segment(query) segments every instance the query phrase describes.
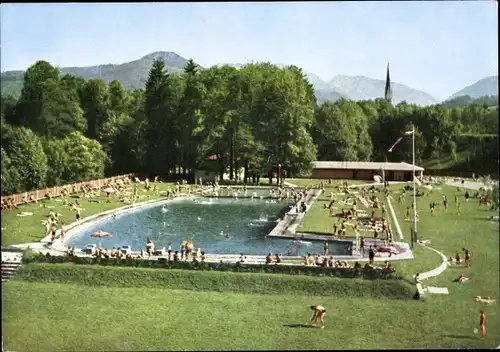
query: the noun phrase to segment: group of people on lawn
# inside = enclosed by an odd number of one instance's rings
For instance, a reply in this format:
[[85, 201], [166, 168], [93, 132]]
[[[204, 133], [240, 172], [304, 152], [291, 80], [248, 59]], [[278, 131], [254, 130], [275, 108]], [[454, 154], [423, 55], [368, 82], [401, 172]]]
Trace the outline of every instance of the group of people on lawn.
[[[336, 268], [350, 268], [361, 269], [362, 265], [357, 261], [352, 265], [344, 261], [338, 260], [334, 260], [333, 256], [327, 257], [329, 256], [314, 256], [309, 253], [304, 258], [303, 264], [307, 266], [314, 266]], [[389, 271], [394, 272], [395, 270], [389, 262], [385, 261], [383, 267], [374, 267], [373, 259], [364, 265], [364, 268], [380, 269]]]
[[[153, 241], [148, 237], [146, 240], [146, 250], [142, 249], [140, 253], [134, 255], [128, 251], [124, 251], [119, 248], [112, 247], [112, 249], [104, 248], [96, 248], [91, 250], [91, 255], [97, 258], [106, 258], [129, 259], [145, 259], [150, 258], [154, 255], [155, 249]], [[183, 241], [181, 244], [181, 251], [173, 251], [171, 243], [169, 243], [167, 252], [169, 261], [184, 261], [192, 258], [195, 261], [205, 262], [207, 258], [206, 254], [200, 248], [195, 252], [193, 252], [193, 246], [192, 241]], [[67, 254], [71, 256], [76, 256], [76, 251], [75, 246], [74, 248], [68, 247]]]

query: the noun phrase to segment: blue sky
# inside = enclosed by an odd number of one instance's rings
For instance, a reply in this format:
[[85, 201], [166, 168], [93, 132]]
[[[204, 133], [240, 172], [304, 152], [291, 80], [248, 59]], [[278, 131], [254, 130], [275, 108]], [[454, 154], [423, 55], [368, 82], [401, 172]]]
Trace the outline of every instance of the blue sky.
[[59, 66], [81, 66], [132, 61], [154, 51], [173, 51], [204, 66], [220, 63], [245, 63], [251, 60], [297, 65], [327, 81], [338, 74], [367, 76], [384, 80], [386, 64], [390, 60], [391, 78], [395, 81], [429, 93], [443, 100], [456, 91], [485, 77], [498, 74], [498, 22], [496, 1], [475, 1], [393, 2], [216, 3], [30, 4], [1, 4], [1, 70], [25, 69], [41, 58]]

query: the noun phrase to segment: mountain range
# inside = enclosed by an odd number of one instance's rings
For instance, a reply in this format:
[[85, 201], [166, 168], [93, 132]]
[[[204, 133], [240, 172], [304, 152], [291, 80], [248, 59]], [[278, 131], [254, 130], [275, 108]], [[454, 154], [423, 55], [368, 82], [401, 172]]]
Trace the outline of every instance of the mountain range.
[[[159, 58], [164, 59], [169, 72], [173, 73], [182, 72], [187, 59], [173, 52], [160, 51], [146, 55], [139, 59], [121, 64], [111, 64], [83, 67], [64, 67], [60, 69], [63, 74], [69, 74], [87, 79], [102, 78], [108, 83], [113, 80], [119, 80], [126, 88], [131, 89], [143, 88], [153, 61]], [[315, 89], [316, 96], [318, 101], [334, 101], [342, 97], [355, 100], [375, 99], [383, 96], [386, 81], [362, 76], [354, 76], [338, 75], [326, 82], [315, 74], [306, 72], [306, 76]], [[439, 103], [439, 100], [427, 93], [396, 82], [391, 82], [393, 93], [393, 103], [397, 104], [402, 101], [419, 105], [427, 105]], [[480, 97], [486, 95], [498, 95], [498, 76], [491, 76], [483, 79], [472, 85], [467, 87], [452, 95], [449, 99], [468, 94], [472, 97]], [[24, 71], [7, 71], [1, 73], [1, 95], [10, 95], [18, 97], [22, 88]], [[228, 64], [239, 69], [243, 64]], [[282, 67], [287, 65], [277, 64]]]
[[481, 97], [494, 95], [498, 96], [499, 89], [498, 86], [498, 76], [491, 76], [482, 79], [475, 83], [466, 87], [459, 91], [454, 94], [446, 100], [450, 100], [458, 97], [467, 95], [474, 99], [481, 98]]

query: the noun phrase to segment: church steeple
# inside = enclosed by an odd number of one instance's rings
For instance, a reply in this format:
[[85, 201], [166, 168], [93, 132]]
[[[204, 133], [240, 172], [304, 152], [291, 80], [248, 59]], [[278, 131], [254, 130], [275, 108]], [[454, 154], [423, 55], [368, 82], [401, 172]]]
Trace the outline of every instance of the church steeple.
[[385, 100], [389, 102], [390, 104], [392, 101], [392, 95], [393, 97], [392, 91], [390, 79], [389, 67], [389, 63], [388, 62], [387, 67], [386, 83], [385, 88]]

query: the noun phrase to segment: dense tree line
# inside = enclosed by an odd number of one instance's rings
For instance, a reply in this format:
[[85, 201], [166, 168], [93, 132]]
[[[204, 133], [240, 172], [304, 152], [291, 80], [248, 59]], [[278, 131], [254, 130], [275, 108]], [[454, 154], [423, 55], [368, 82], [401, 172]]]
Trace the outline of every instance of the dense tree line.
[[153, 62], [144, 90], [127, 91], [118, 80], [107, 84], [101, 79], [86, 80], [68, 75], [61, 75], [58, 69], [43, 61], [38, 61], [26, 71], [20, 99], [2, 97], [1, 121], [2, 135], [2, 193], [6, 194], [131, 172], [139, 172], [157, 175], [177, 175], [187, 178], [193, 177], [193, 170], [207, 166], [208, 155], [217, 161], [211, 165], [220, 175], [227, 170], [233, 179], [236, 170], [244, 168], [246, 179], [267, 175], [281, 165], [281, 170], [288, 175], [308, 174], [313, 160], [403, 161], [411, 158], [410, 142], [403, 143], [392, 153], [387, 153], [388, 148], [402, 132], [416, 126], [416, 158], [419, 162], [446, 157], [456, 158], [461, 149], [470, 151], [473, 144], [477, 155], [487, 154], [497, 162], [498, 153], [491, 141], [498, 140], [498, 108], [473, 103], [464, 107], [440, 105], [421, 107], [404, 103], [393, 106], [382, 99], [356, 102], [342, 99], [317, 105], [313, 88], [300, 68], [293, 66], [280, 68], [268, 63], [249, 64], [238, 70], [229, 66], [201, 69], [192, 60], [188, 61], [182, 74], [169, 74], [162, 60]]

